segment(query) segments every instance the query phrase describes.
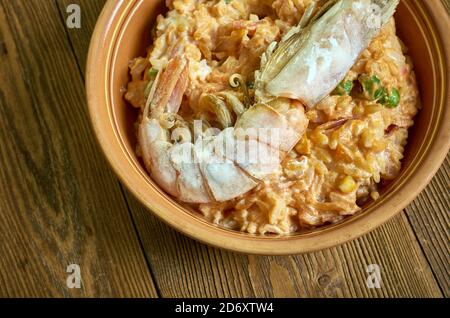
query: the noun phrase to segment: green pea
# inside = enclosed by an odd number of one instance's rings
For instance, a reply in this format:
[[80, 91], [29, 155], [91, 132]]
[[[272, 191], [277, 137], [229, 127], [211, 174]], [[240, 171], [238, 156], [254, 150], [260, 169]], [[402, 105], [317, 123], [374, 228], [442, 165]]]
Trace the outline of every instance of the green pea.
[[365, 98], [372, 101], [380, 99], [383, 95], [384, 89], [381, 84], [381, 80], [375, 75], [370, 76], [366, 74], [360, 76], [358, 80], [361, 84]]
[[372, 82], [376, 84], [381, 84], [381, 80], [375, 75], [374, 74], [371, 78]]
[[350, 94], [353, 88], [353, 82], [349, 80], [348, 81], [344, 81], [339, 84], [336, 88], [334, 92], [334, 94], [341, 96], [347, 95], [351, 95]]
[[387, 100], [387, 107], [392, 108], [394, 108], [398, 106], [401, 98], [400, 93], [396, 88], [393, 88]]
[[377, 101], [379, 104], [386, 105], [388, 97], [388, 95], [385, 89], [383, 93], [381, 96]]
[[374, 94], [374, 99], [376, 100], [380, 100], [378, 99], [382, 98], [385, 93], [385, 89], [382, 87], [378, 89], [377, 89]]

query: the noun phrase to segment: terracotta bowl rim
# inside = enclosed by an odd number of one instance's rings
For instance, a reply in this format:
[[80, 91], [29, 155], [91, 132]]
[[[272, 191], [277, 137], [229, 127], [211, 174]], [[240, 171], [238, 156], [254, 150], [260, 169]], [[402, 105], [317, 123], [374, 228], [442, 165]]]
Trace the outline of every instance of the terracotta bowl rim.
[[[161, 195], [161, 191], [151, 187], [144, 189], [135, 185], [149, 183], [149, 178], [129, 165], [130, 159], [126, 160], [126, 154], [117, 132], [112, 124], [105, 119], [106, 114], [111, 116], [108, 103], [111, 94], [108, 90], [108, 85], [102, 86], [102, 82], [108, 82], [108, 62], [112, 57], [112, 48], [116, 46], [119, 14], [146, 0], [115, 1], [108, 0], [99, 18], [92, 37], [88, 55], [86, 77], [86, 87], [90, 119], [99, 145], [115, 173], [140, 202], [166, 223], [186, 235], [209, 245], [241, 253], [267, 255], [289, 255], [315, 251], [339, 245], [359, 237], [380, 226], [404, 209], [428, 184], [445, 159], [450, 147], [450, 85], [449, 81], [450, 49], [450, 38], [443, 36], [450, 26], [449, 19], [442, 3], [431, 5], [427, 2], [419, 4], [427, 18], [428, 25], [434, 37], [431, 41], [438, 47], [438, 52], [432, 52], [438, 55], [441, 68], [437, 69], [442, 82], [440, 88], [444, 90], [440, 101], [442, 109], [432, 131], [432, 139], [428, 140], [427, 148], [406, 181], [401, 184], [379, 204], [372, 207], [370, 213], [363, 213], [353, 216], [338, 224], [321, 228], [310, 233], [293, 235], [282, 237], [266, 237], [237, 232], [215, 226], [198, 216], [176, 206], [167, 196], [162, 200], [150, 200]], [[118, 153], [121, 148], [123, 153]]]

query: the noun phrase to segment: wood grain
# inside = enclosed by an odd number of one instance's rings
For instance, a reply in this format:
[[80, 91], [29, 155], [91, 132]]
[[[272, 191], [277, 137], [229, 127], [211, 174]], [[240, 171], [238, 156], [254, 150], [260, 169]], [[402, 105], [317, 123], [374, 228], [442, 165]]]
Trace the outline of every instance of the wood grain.
[[430, 264], [436, 278], [445, 296], [450, 297], [450, 230], [450, 156], [447, 156], [446, 161], [430, 184], [406, 210], [410, 222], [425, 254]]
[[[58, 10], [53, 1], [31, 0], [0, 0], [0, 138], [0, 212], [0, 297], [37, 297], [124, 296], [147, 297], [156, 296], [155, 288], [119, 186], [99, 151], [90, 128], [85, 103], [83, 83]], [[73, 263], [80, 264], [82, 279], [82, 289], [68, 289], [66, 283], [67, 276], [66, 267]]]
[[[126, 195], [136, 226], [161, 295], [167, 297], [347, 297], [440, 297], [442, 294], [419, 244], [405, 215], [400, 215], [379, 229], [360, 239], [336, 248], [305, 255], [289, 257], [267, 257], [239, 255], [206, 246], [185, 237], [163, 224], [152, 215], [126, 191]], [[382, 269], [382, 289], [368, 289], [366, 285], [366, 267], [370, 264], [379, 264]], [[75, 52], [82, 52], [87, 40], [79, 34], [70, 36]], [[82, 7], [94, 10], [100, 6], [90, 6], [90, 2], [80, 0]], [[85, 53], [77, 53], [79, 60], [83, 62]], [[63, 0], [58, 3], [66, 4], [67, 0]]]
[[444, 5], [448, 13], [450, 14], [450, 0], [442, 0], [442, 2]]
[[[165, 297], [389, 297], [440, 297], [441, 293], [426, 260], [404, 215], [400, 215], [381, 228], [357, 240], [342, 246], [315, 253], [289, 257], [272, 257], [240, 255], [205, 246], [181, 235], [160, 222], [130, 196], [128, 196], [133, 215], [161, 295]], [[366, 284], [366, 267], [370, 264], [379, 264], [382, 269], [383, 284], [381, 289], [367, 289]]]
[[[239, 255], [205, 246], [181, 235], [160, 222], [125, 190], [126, 204], [119, 187], [94, 143], [88, 122], [81, 82], [90, 35], [104, 0], [57, 0], [53, 7], [40, 0], [0, 1], [0, 54], [1, 58], [0, 91], [0, 163], [3, 168], [0, 172], [0, 296], [155, 296], [156, 292], [127, 211], [128, 204], [157, 287], [162, 296], [177, 297], [252, 297], [356, 297], [438, 297], [443, 296], [436, 279], [444, 293], [448, 295], [448, 256], [448, 162], [424, 193], [403, 213], [379, 229], [353, 242], [321, 252], [291, 257], [264, 257]], [[65, 8], [68, 3], [80, 3], [83, 18], [81, 30], [67, 30], [72, 48], [66, 40], [64, 28]], [[82, 291], [69, 291], [65, 286], [65, 267], [68, 262], [82, 264], [83, 286]], [[368, 289], [366, 285], [366, 266], [373, 263], [381, 265], [383, 282], [381, 289]]]

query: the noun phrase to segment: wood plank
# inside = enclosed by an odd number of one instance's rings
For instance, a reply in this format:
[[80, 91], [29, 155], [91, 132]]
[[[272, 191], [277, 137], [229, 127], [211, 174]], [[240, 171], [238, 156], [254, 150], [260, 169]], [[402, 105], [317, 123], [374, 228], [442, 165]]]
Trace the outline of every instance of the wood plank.
[[435, 276], [445, 296], [450, 298], [450, 270], [449, 266], [450, 262], [450, 195], [450, 155], [448, 155], [444, 164], [430, 184], [406, 210], [408, 218], [411, 223], [423, 250], [433, 270]]
[[[224, 251], [206, 246], [179, 234], [162, 223], [153, 216], [132, 197], [128, 195], [134, 218], [161, 295], [165, 297], [438, 297], [442, 295], [425, 258], [403, 213], [379, 229], [357, 240], [342, 246], [314, 253], [288, 257], [247, 256]], [[369, 264], [377, 264], [382, 267], [382, 289], [368, 289], [366, 285], [367, 274], [366, 269]]]
[[[352, 297], [421, 296], [440, 297], [442, 295], [405, 215], [400, 215], [379, 229], [360, 239], [342, 246], [311, 254], [289, 257], [265, 257], [240, 255], [205, 246], [181, 235], [160, 222], [127, 192], [126, 193], [131, 209], [158, 287], [162, 296], [169, 297], [272, 297], [326, 297], [341, 296]], [[379, 264], [382, 269], [382, 289], [368, 289], [365, 282], [367, 276], [366, 266], [373, 263]], [[70, 36], [76, 51], [83, 52], [82, 48], [87, 41], [79, 37]], [[83, 7], [90, 5], [83, 0], [77, 0]], [[85, 53], [80, 53], [83, 60]], [[66, 4], [68, 0], [61, 0]]]
[[[30, 0], [0, 1], [0, 138], [2, 145], [0, 149], [0, 291], [0, 297], [88, 297], [92, 296], [111, 297], [125, 296], [148, 297], [157, 295], [126, 205], [118, 183], [110, 171], [92, 136], [86, 108], [83, 84], [57, 8], [53, 1]], [[66, 282], [68, 275], [67, 266], [73, 263], [81, 265], [82, 289], [68, 289]]]

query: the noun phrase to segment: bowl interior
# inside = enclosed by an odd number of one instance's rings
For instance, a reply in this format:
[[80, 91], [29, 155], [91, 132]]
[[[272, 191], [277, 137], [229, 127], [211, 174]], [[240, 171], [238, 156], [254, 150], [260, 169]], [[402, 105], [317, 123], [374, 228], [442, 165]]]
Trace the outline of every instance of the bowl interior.
[[[121, 15], [116, 28], [117, 35], [112, 46], [112, 54], [107, 67], [108, 71], [106, 75], [110, 106], [109, 112], [114, 124], [115, 134], [119, 139], [129, 161], [139, 172], [142, 178], [147, 178], [146, 182], [152, 185], [143, 201], [147, 203], [157, 200], [167, 200], [179, 211], [185, 211], [194, 222], [201, 220], [198, 214], [181, 205], [160, 190], [148, 176], [140, 160], [135, 154], [136, 138], [134, 132], [134, 125], [139, 113], [126, 103], [123, 98], [123, 89], [129, 80], [128, 69], [128, 64], [131, 59], [146, 55], [146, 49], [151, 42], [150, 33], [158, 14], [163, 13], [165, 9], [164, 0], [128, 1], [121, 4]], [[379, 201], [370, 203], [358, 215], [346, 219], [342, 223], [352, 222], [352, 219], [361, 217], [380, 207], [387, 198], [404, 184], [420, 163], [427, 151], [430, 141], [430, 136], [435, 128], [441, 111], [438, 106], [440, 98], [439, 84], [443, 80], [439, 76], [436, 53], [439, 49], [435, 41], [430, 40], [434, 35], [426, 11], [419, 1], [401, 1], [396, 16], [398, 34], [409, 50], [409, 54], [413, 60], [418, 82], [423, 108], [415, 120], [415, 125], [410, 131], [410, 135], [403, 162], [403, 168], [400, 176], [394, 181], [387, 185]], [[343, 224], [327, 226], [311, 232], [317, 234]], [[299, 237], [312, 234], [300, 233], [291, 236]], [[239, 236], [250, 236], [243, 233], [234, 233]], [[213, 228], [213, 225], [206, 224]]]

